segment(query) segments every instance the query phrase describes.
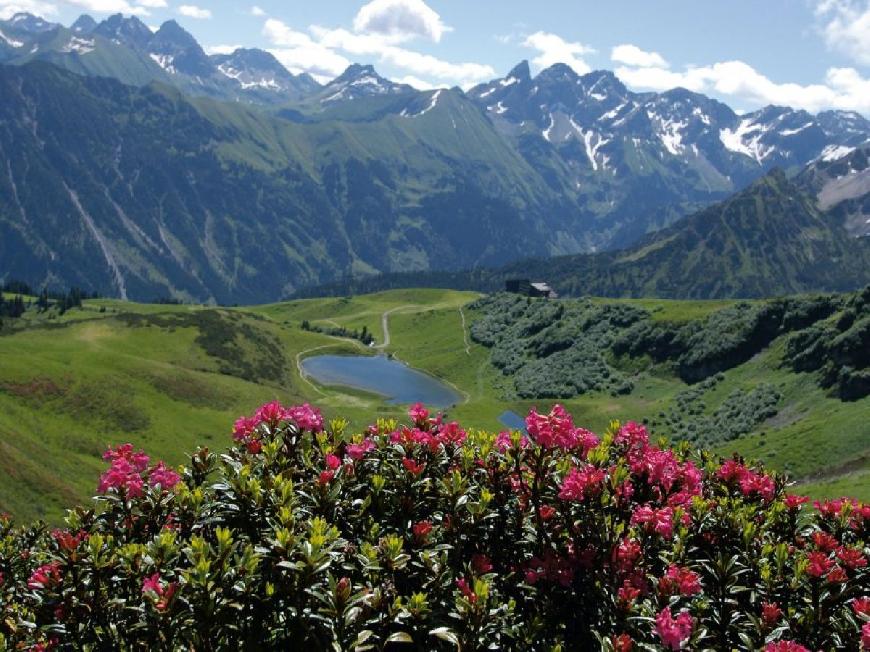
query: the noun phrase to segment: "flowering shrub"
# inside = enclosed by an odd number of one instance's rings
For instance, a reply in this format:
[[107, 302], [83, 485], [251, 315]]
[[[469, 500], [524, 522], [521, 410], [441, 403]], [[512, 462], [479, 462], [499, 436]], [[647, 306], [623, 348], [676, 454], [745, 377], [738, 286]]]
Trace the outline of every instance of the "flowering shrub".
[[0, 520], [0, 649], [191, 649], [434, 650], [438, 649], [615, 650], [742, 649], [776, 651], [870, 649], [869, 506], [846, 499], [814, 503], [784, 491], [784, 479], [739, 459], [720, 461], [706, 453], [654, 445], [642, 425], [616, 423], [599, 436], [576, 426], [561, 407], [527, 416], [527, 434], [472, 432], [414, 405], [407, 426], [383, 420], [354, 435], [341, 420], [325, 424], [316, 408], [271, 403], [235, 423], [232, 447], [222, 456], [200, 448], [184, 468], [173, 470], [126, 445], [107, 451], [108, 469], [100, 479], [97, 509], [78, 508], [69, 513], [66, 529], [50, 531], [42, 525], [15, 528], [7, 517]]

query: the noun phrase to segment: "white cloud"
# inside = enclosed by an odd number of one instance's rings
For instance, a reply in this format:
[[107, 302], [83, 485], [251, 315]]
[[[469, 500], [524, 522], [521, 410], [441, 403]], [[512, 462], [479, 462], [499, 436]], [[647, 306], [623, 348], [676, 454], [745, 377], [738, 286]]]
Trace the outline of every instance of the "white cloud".
[[238, 49], [244, 47], [241, 45], [236, 45], [220, 44], [218, 45], [208, 46], [204, 47], [205, 52], [210, 55], [221, 54], [230, 54]]
[[90, 12], [97, 13], [115, 13], [132, 14], [145, 16], [149, 15], [147, 8], [141, 2], [139, 6], [134, 6], [125, 0], [66, 0], [67, 4], [83, 8]]
[[376, 34], [400, 41], [418, 37], [424, 37], [439, 43], [443, 34], [451, 29], [443, 23], [439, 15], [422, 0], [372, 0], [359, 9], [354, 21], [354, 30], [358, 32]]
[[351, 62], [342, 52], [358, 60], [362, 57], [371, 58], [399, 69], [420, 83], [435, 86], [422, 80], [434, 78], [467, 88], [481, 81], [496, 76], [492, 66], [468, 62], [462, 63], [447, 62], [434, 56], [397, 46], [393, 36], [370, 33], [357, 33], [341, 28], [334, 29], [311, 25], [308, 32], [297, 31], [279, 20], [271, 18], [265, 21], [263, 32], [266, 37], [275, 47], [271, 52], [292, 72], [308, 72], [315, 76], [327, 76], [331, 78], [341, 73]]
[[276, 47], [269, 50], [288, 70], [295, 74], [307, 72], [320, 82], [331, 79], [343, 72], [351, 63], [348, 59], [328, 48], [316, 42], [306, 33], [295, 30], [279, 20], [270, 18], [265, 21], [263, 32], [264, 36]]
[[816, 15], [821, 22], [821, 31], [829, 48], [839, 52], [863, 65], [870, 65], [870, 0], [818, 0], [816, 7]]
[[533, 63], [542, 68], [550, 66], [556, 63], [563, 63], [568, 65], [579, 74], [585, 74], [591, 70], [590, 66], [580, 57], [584, 55], [594, 53], [594, 49], [581, 43], [566, 41], [556, 34], [539, 31], [526, 37], [523, 43], [524, 46], [538, 51], [539, 55], [533, 59]]
[[433, 90], [437, 88], [444, 88], [444, 85], [435, 84], [431, 82], [417, 78], [417, 77], [409, 75], [392, 80], [397, 83], [409, 85], [418, 90], [426, 91], [427, 90]]
[[178, 13], [184, 16], [196, 19], [209, 19], [213, 16], [209, 9], [203, 8], [193, 5], [180, 5], [177, 9]]
[[659, 53], [652, 51], [645, 51], [638, 47], [632, 44], [621, 44], [612, 48], [611, 55], [611, 60], [615, 62], [631, 66], [667, 68], [668, 64]]
[[151, 8], [166, 8], [168, 5], [166, 0], [137, 0], [137, 4], [144, 7]]
[[378, 35], [353, 33], [342, 28], [334, 29], [312, 26], [311, 33], [320, 44], [328, 48], [342, 50], [356, 56], [375, 56], [380, 61], [405, 70], [411, 75], [450, 80], [459, 85], [468, 86], [496, 75], [492, 66], [474, 63], [454, 63], [445, 61], [434, 56], [394, 45], [387, 36], [386, 40]]
[[267, 12], [260, 7], [255, 5], [250, 8], [250, 15], [257, 17], [265, 17]]
[[10, 19], [14, 14], [25, 12], [44, 17], [55, 16], [58, 12], [58, 8], [55, 4], [38, 0], [0, 0], [0, 19]]
[[744, 102], [760, 105], [773, 104], [790, 106], [816, 112], [826, 109], [853, 110], [870, 114], [870, 80], [863, 78], [855, 68], [828, 68], [824, 82], [815, 84], [779, 83], [773, 81], [743, 61], [731, 60], [706, 66], [689, 68], [682, 72], [660, 67], [619, 67], [615, 72], [620, 79], [631, 87], [661, 91], [677, 87], [683, 87], [696, 92], [715, 93]]

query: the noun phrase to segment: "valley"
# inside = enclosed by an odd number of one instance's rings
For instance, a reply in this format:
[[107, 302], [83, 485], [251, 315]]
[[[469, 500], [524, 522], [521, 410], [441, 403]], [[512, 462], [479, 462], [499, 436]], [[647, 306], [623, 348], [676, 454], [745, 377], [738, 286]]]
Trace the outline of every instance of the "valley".
[[[690, 424], [716, 424], [717, 411], [736, 409], [734, 396], [749, 396], [762, 385], [775, 389], [774, 414], [765, 413], [734, 438], [722, 439], [716, 431], [694, 441], [726, 456], [736, 451], [788, 472], [801, 483], [800, 490], [819, 497], [847, 493], [866, 499], [870, 494], [867, 415], [870, 399], [842, 400], [820, 385], [818, 372], [796, 372], [786, 364], [789, 333], [767, 340], [749, 356], [737, 358], [716, 374], [716, 382], [687, 384], [667, 361], [606, 355], [613, 370], [632, 385], [628, 391], [601, 386], [575, 397], [525, 397], [492, 361], [491, 349], [478, 341], [488, 311], [477, 293], [417, 289], [231, 308], [164, 304], [140, 304], [110, 299], [89, 299], [60, 316], [54, 308], [42, 313], [30, 307], [20, 319], [6, 321], [0, 343], [0, 443], [4, 468], [0, 478], [0, 508], [24, 519], [38, 517], [57, 523], [66, 508], [90, 497], [104, 447], [128, 441], [176, 464], [199, 444], [219, 450], [231, 439], [227, 425], [255, 404], [277, 399], [288, 404], [310, 402], [322, 408], [326, 418], [344, 417], [360, 432], [373, 417], [399, 418], [406, 409], [360, 390], [322, 385], [301, 373], [300, 360], [321, 354], [376, 355], [380, 350], [354, 340], [301, 329], [302, 322], [371, 332], [379, 344], [384, 342], [383, 324], [388, 324], [389, 342], [383, 352], [454, 387], [463, 398], [446, 413], [471, 427], [500, 430], [499, 416], [508, 409], [524, 416], [531, 407], [545, 409], [557, 401], [565, 405], [581, 425], [600, 432], [613, 420], [645, 419], [655, 436], [691, 434]], [[590, 305], [611, 314], [634, 314], [654, 325], [678, 329], [726, 310], [742, 312], [768, 302], [594, 299]], [[567, 310], [587, 310], [584, 302], [566, 300]]]

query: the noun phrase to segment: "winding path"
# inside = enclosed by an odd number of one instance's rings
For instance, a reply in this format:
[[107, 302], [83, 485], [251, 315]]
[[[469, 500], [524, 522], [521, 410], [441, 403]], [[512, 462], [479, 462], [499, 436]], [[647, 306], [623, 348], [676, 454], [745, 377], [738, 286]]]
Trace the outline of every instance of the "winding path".
[[382, 314], [381, 321], [384, 339], [382, 343], [374, 346], [374, 348], [380, 349], [384, 349], [388, 347], [391, 341], [388, 323], [388, 317], [391, 313], [415, 306], [410, 304], [395, 307], [386, 311]]
[[468, 332], [466, 324], [466, 320], [462, 306], [459, 309], [463, 334], [463, 339], [465, 350], [466, 355], [470, 356], [470, 343], [468, 337]]

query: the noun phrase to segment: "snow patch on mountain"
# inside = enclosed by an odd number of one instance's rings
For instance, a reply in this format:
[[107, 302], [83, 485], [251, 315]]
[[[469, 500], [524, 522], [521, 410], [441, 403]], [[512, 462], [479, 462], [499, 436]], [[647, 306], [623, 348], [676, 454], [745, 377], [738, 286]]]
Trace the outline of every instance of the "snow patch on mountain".
[[177, 71], [174, 65], [174, 56], [167, 54], [158, 54], [150, 53], [150, 58], [156, 62], [161, 68], [171, 74], [175, 74]]
[[767, 130], [764, 126], [755, 123], [752, 118], [742, 119], [736, 129], [732, 130], [728, 128], [720, 129], [719, 137], [724, 146], [731, 151], [749, 156], [760, 164], [766, 156], [770, 154], [773, 148], [764, 145], [759, 141]]
[[95, 48], [95, 41], [92, 39], [85, 39], [73, 36], [70, 40], [60, 51], [64, 53], [69, 53], [86, 54], [93, 51]]
[[829, 145], [823, 149], [818, 159], [828, 162], [837, 160], [846, 156], [856, 150], [854, 147], [850, 147], [839, 145]]
[[783, 136], [788, 136], [792, 135], [797, 134], [808, 128], [813, 126], [814, 124], [813, 122], [809, 122], [799, 127], [794, 129], [786, 129], [779, 132]]
[[7, 36], [0, 30], [0, 40], [4, 41], [9, 45], [14, 48], [19, 48], [24, 46], [24, 43], [11, 38]]

